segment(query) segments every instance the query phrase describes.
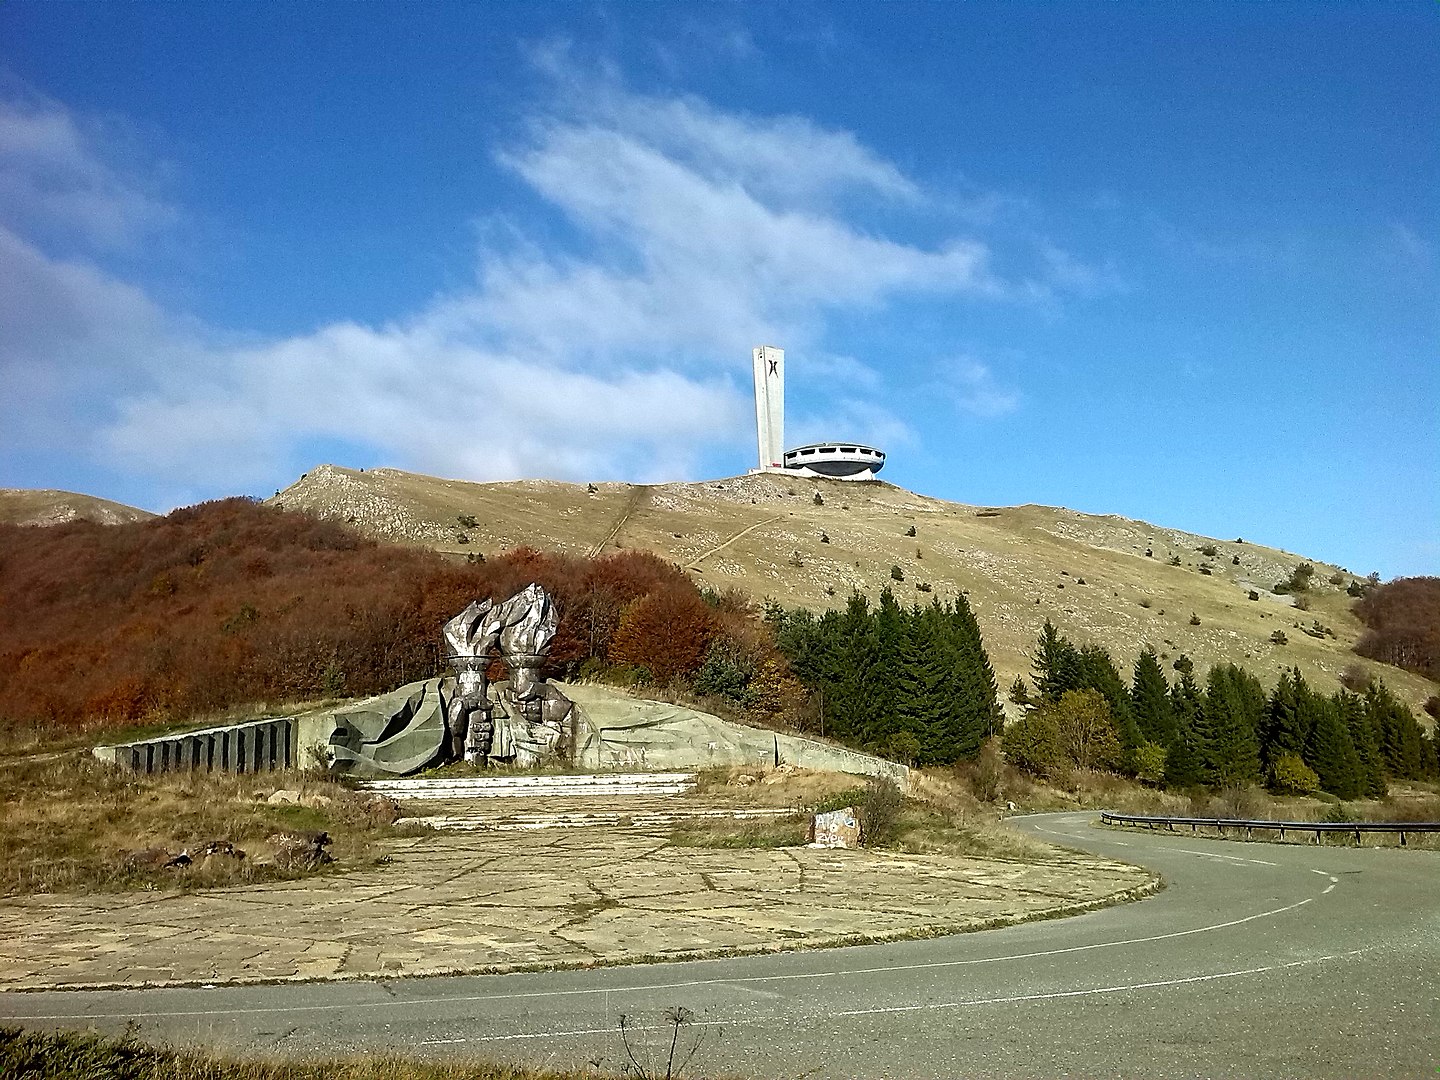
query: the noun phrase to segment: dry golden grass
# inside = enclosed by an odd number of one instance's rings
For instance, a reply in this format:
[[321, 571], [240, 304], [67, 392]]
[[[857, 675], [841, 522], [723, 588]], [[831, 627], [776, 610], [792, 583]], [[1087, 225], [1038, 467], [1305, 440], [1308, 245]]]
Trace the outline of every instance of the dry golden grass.
[[[588, 1068], [568, 1070], [538, 1069], [479, 1061], [433, 1062], [388, 1055], [303, 1062], [260, 1061], [222, 1058], [191, 1051], [151, 1047], [128, 1038], [112, 1039], [69, 1032], [29, 1032], [13, 1028], [0, 1030], [0, 1076], [26, 1080], [75, 1080], [82, 1077], [109, 1080], [575, 1080], [613, 1077], [621, 1074]], [[685, 1076], [698, 1075], [687, 1069]]]
[[[776, 847], [804, 843], [811, 815], [820, 809], [836, 808], [847, 803], [862, 805], [868, 796], [864, 779], [841, 773], [808, 771], [784, 766], [776, 770], [710, 769], [699, 774], [699, 794], [707, 796], [723, 793], [728, 804], [795, 808], [795, 814], [766, 821], [714, 821], [676, 826], [671, 842], [686, 846], [735, 847]], [[982, 856], [1032, 862], [1055, 859], [1057, 850], [1006, 825], [999, 807], [976, 799], [962, 770], [912, 769], [912, 788], [899, 813], [890, 837], [881, 845], [914, 853]]]
[[[292, 878], [326, 869], [286, 857], [285, 845], [270, 838], [283, 834], [330, 833], [334, 869], [373, 863], [373, 843], [394, 834], [395, 806], [329, 782], [289, 773], [242, 776], [196, 773], [146, 777], [113, 768], [83, 754], [65, 754], [37, 760], [11, 760], [0, 767], [0, 892], [6, 895], [148, 888], [195, 888]], [[247, 853], [243, 860], [221, 855], [203, 859], [198, 852], [212, 841], [224, 841]], [[279, 788], [296, 791], [312, 805], [270, 805], [264, 800]], [[197, 856], [189, 866], [164, 867], [167, 858], [184, 850]]]
[[[1046, 617], [1077, 641], [1103, 644], [1126, 671], [1142, 642], [1172, 660], [1184, 652], [1201, 667], [1235, 661], [1271, 681], [1283, 667], [1299, 666], [1317, 688], [1333, 690], [1363, 628], [1350, 611], [1349, 574], [1321, 561], [1234, 539], [1212, 539], [1114, 516], [1097, 516], [1041, 506], [983, 508], [931, 499], [884, 483], [851, 483], [767, 475], [645, 487], [605, 482], [588, 487], [549, 481], [475, 484], [383, 469], [360, 472], [322, 465], [272, 500], [294, 509], [348, 521], [375, 537], [426, 546], [460, 556], [491, 553], [522, 544], [574, 554], [621, 548], [648, 550], [691, 569], [699, 582], [720, 591], [734, 586], [754, 599], [819, 609], [841, 605], [854, 587], [873, 597], [893, 584], [903, 604], [965, 591], [978, 617], [1002, 688], [1029, 669], [1027, 655]], [[1304, 560], [1316, 566], [1307, 612], [1269, 590]], [[1415, 708], [1434, 691], [1432, 684], [1398, 669], [1362, 660]], [[900, 565], [906, 581], [897, 585], [890, 576], [891, 565]], [[1285, 646], [1270, 641], [1277, 628], [1287, 635]], [[460, 515], [475, 517], [476, 527], [460, 527]], [[1310, 637], [1316, 623], [1335, 633]]]
[[843, 773], [802, 769], [787, 764], [776, 768], [750, 768], [738, 766], [724, 766], [700, 770], [696, 775], [697, 795], [723, 795], [727, 804], [739, 807], [792, 807], [797, 809], [814, 806], [829, 800], [841, 792], [853, 789], [862, 783], [858, 777]]

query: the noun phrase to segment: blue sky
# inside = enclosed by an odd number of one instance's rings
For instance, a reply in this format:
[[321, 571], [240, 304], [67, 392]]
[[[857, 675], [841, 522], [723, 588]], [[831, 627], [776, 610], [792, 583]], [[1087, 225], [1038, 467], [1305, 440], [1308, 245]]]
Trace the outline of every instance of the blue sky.
[[11, 0], [0, 11], [0, 486], [77, 489], [158, 510], [228, 493], [268, 495], [320, 461], [478, 479], [694, 479], [743, 472], [754, 456], [748, 349], [762, 341], [787, 349], [789, 440], [866, 439], [890, 452], [885, 479], [926, 494], [978, 504], [1047, 503], [1272, 544], [1383, 576], [1440, 572], [1440, 17], [1435, 4], [56, 4]]

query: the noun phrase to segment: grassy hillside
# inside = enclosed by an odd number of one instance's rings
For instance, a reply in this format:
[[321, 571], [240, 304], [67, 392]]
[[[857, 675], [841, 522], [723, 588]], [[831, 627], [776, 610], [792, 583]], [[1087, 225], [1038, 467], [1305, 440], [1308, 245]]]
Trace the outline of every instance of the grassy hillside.
[[[1201, 667], [1232, 660], [1272, 680], [1282, 668], [1298, 665], [1317, 688], [1333, 689], [1342, 668], [1357, 663], [1377, 674], [1416, 708], [1435, 690], [1433, 684], [1396, 668], [1358, 658], [1349, 650], [1364, 630], [1345, 591], [1353, 576], [1338, 567], [1237, 538], [1209, 538], [1136, 521], [1040, 506], [978, 507], [927, 498], [881, 482], [857, 483], [763, 475], [696, 483], [643, 486], [613, 483], [576, 485], [544, 480], [479, 484], [382, 469], [358, 472], [324, 464], [270, 500], [324, 518], [346, 521], [371, 536], [458, 554], [491, 554], [522, 543], [575, 555], [641, 548], [677, 562], [711, 588], [737, 587], [755, 598], [818, 609], [840, 605], [853, 587], [874, 596], [887, 584], [906, 602], [964, 590], [979, 620], [1002, 688], [1029, 667], [1026, 655], [1047, 616], [1072, 639], [1102, 643], [1125, 669], [1146, 641], [1171, 660], [1185, 652]], [[1270, 591], [1305, 561], [1314, 564], [1313, 584], [1300, 600]]]
[[146, 520], [155, 516], [148, 511], [92, 496], [57, 490], [0, 489], [0, 523], [22, 525], [48, 526], [79, 520], [91, 521], [100, 524], [118, 524]]

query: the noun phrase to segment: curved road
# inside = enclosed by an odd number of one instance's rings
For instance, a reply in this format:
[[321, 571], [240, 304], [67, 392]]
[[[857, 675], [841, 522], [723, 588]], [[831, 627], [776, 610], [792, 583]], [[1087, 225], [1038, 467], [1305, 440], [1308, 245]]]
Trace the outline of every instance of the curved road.
[[670, 1035], [660, 1019], [667, 1008], [688, 1007], [708, 1039], [690, 1072], [761, 1077], [1415, 1077], [1440, 1075], [1440, 853], [1239, 843], [1092, 828], [1090, 814], [1066, 813], [1015, 819], [1017, 825], [1055, 842], [1151, 867], [1164, 875], [1170, 887], [1154, 898], [1064, 920], [941, 939], [730, 960], [488, 977], [179, 990], [10, 994], [0, 997], [0, 1015], [25, 1024], [118, 1030], [134, 1015], [144, 1037], [201, 1042], [233, 1052], [306, 1056], [378, 1051], [514, 1059], [535, 1063], [624, 1065], [617, 1017], [628, 1014], [635, 1042], [662, 1054]]

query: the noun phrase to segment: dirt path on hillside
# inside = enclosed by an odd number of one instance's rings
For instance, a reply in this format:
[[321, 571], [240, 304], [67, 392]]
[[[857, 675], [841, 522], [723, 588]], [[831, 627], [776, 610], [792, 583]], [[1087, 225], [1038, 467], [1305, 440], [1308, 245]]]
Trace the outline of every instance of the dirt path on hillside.
[[715, 547], [708, 550], [699, 555], [684, 567], [688, 570], [695, 569], [705, 560], [747, 535], [763, 527], [782, 520], [786, 515], [777, 515], [742, 529]]
[[620, 516], [607, 534], [587, 552], [587, 557], [593, 558], [599, 555], [607, 545], [615, 538], [631, 516], [650, 502], [651, 490], [648, 486], [637, 485], [632, 487]]

